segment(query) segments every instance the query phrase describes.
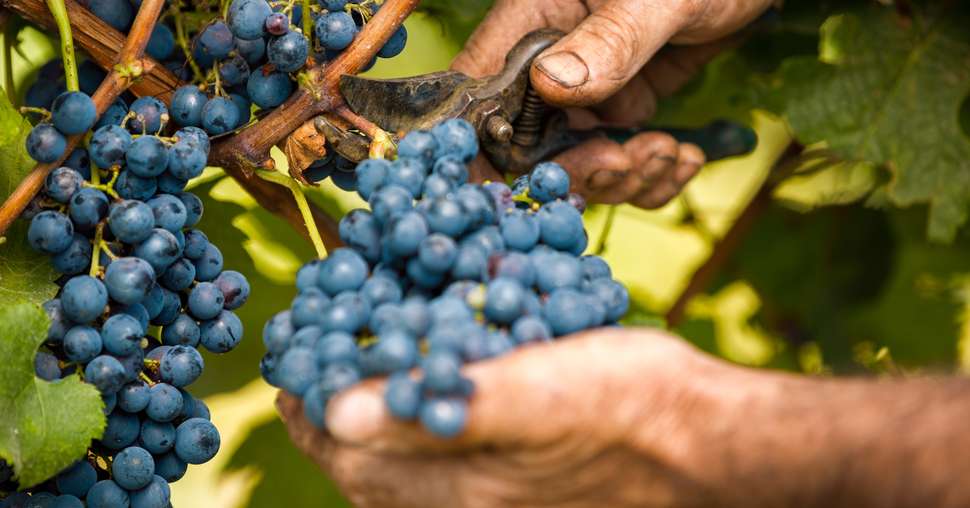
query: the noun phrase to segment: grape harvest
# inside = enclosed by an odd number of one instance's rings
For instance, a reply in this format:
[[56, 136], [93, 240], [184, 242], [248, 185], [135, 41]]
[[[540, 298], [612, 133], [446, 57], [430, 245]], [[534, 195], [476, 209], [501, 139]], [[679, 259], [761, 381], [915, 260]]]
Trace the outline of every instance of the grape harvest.
[[[87, 149], [80, 148], [78, 157], [49, 173], [39, 200], [40, 209], [31, 219], [26, 239], [34, 249], [49, 256], [60, 277], [60, 294], [43, 305], [51, 321], [44, 349], [36, 354], [35, 375], [51, 382], [76, 372], [101, 392], [107, 424], [102, 437], [76, 462], [48, 484], [32, 490], [26, 501], [38, 502], [48, 496], [52, 506], [163, 508], [169, 505], [169, 484], [182, 478], [189, 464], [204, 464], [218, 452], [220, 439], [205, 404], [186, 389], [201, 376], [205, 364], [199, 348], [218, 354], [230, 352], [243, 337], [243, 326], [234, 312], [247, 301], [251, 289], [244, 275], [223, 268], [222, 254], [196, 226], [203, 215], [203, 201], [183, 188], [205, 166], [209, 144], [208, 134], [195, 127], [185, 127], [169, 138], [148, 134], [134, 135], [117, 124], [105, 124], [93, 132]], [[162, 130], [167, 120], [158, 101], [138, 99], [131, 108], [143, 108], [138, 120]], [[96, 122], [89, 116], [82, 117], [85, 130]], [[22, 506], [6, 499], [1, 506]], [[68, 126], [82, 125], [73, 117]], [[82, 91], [70, 97], [87, 97]]]
[[467, 399], [474, 394], [474, 385], [460, 374], [463, 364], [495, 357], [531, 343], [547, 341], [586, 329], [617, 323], [630, 306], [626, 288], [612, 278], [610, 268], [602, 258], [582, 255], [588, 243], [581, 215], [585, 205], [581, 198], [569, 196], [569, 175], [556, 163], [542, 163], [510, 186], [499, 182], [469, 184], [467, 165], [477, 154], [479, 144], [472, 126], [463, 120], [446, 120], [429, 131], [412, 131], [400, 141], [397, 160], [369, 159], [356, 166], [358, 194], [369, 202], [370, 210], [353, 210], [340, 221], [340, 238], [348, 245], [302, 267], [296, 276], [297, 295], [290, 308], [275, 315], [264, 327], [263, 340], [267, 350], [260, 367], [267, 382], [303, 399], [305, 416], [317, 426], [324, 427], [327, 400], [367, 377], [390, 376], [384, 398], [391, 414], [403, 420], [417, 420], [432, 434], [447, 438], [462, 432], [467, 416]]

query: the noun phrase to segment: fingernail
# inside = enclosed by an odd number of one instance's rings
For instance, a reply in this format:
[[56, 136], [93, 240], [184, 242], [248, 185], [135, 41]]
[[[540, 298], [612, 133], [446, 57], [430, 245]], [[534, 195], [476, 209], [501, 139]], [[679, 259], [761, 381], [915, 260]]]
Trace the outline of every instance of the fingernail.
[[589, 69], [583, 60], [576, 54], [570, 51], [563, 51], [543, 57], [536, 62], [536, 68], [551, 79], [566, 88], [575, 88], [587, 82], [589, 78]]
[[383, 419], [382, 414], [384, 410], [382, 397], [369, 390], [356, 390], [334, 398], [329, 403], [326, 416], [328, 431], [339, 441], [350, 443], [364, 443], [379, 432], [380, 423]]

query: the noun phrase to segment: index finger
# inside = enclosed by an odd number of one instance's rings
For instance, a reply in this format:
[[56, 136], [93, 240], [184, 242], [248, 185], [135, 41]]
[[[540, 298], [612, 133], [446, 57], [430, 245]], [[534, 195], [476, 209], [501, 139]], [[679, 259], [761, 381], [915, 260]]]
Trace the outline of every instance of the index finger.
[[552, 2], [529, 0], [499, 0], [494, 6], [466, 43], [464, 48], [453, 61], [451, 68], [476, 78], [493, 75], [499, 72], [503, 67], [507, 53], [522, 37], [532, 31], [542, 28], [555, 28], [565, 31], [573, 30], [589, 13], [582, 2]]

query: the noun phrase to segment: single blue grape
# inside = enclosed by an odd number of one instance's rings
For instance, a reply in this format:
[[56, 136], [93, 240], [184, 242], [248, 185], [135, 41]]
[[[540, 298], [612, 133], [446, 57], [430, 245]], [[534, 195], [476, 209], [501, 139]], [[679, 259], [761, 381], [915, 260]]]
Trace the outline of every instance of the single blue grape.
[[188, 299], [188, 309], [194, 317], [200, 320], [206, 320], [214, 318], [222, 311], [224, 303], [224, 296], [219, 287], [210, 282], [202, 282], [195, 286], [190, 293]]
[[264, 0], [233, 0], [228, 11], [227, 18], [228, 26], [237, 39], [247, 40], [260, 40], [265, 32], [265, 19], [272, 14], [272, 7]]
[[114, 450], [119, 450], [134, 443], [138, 437], [140, 422], [136, 414], [129, 413], [116, 409], [107, 416], [105, 429], [100, 440], [103, 445], [108, 448]]
[[399, 329], [391, 329], [380, 335], [378, 343], [366, 353], [380, 373], [388, 374], [409, 369], [417, 364], [419, 354], [416, 341], [410, 334]]
[[66, 317], [75, 323], [84, 324], [95, 320], [103, 311], [107, 303], [108, 292], [100, 280], [86, 275], [79, 275], [70, 279], [63, 287], [60, 299]]
[[193, 347], [177, 345], [173, 347], [162, 357], [159, 368], [160, 380], [176, 387], [185, 387], [197, 380], [202, 373], [204, 366], [204, 362], [200, 353]]
[[124, 164], [126, 153], [133, 141], [131, 134], [120, 126], [112, 124], [101, 127], [94, 132], [89, 142], [88, 149], [91, 160], [100, 168], [106, 169]]
[[537, 214], [542, 242], [560, 250], [572, 251], [575, 246], [584, 239], [585, 232], [582, 217], [576, 209], [564, 201], [555, 201], [543, 205]]
[[629, 308], [629, 294], [626, 288], [621, 284], [609, 278], [597, 278], [590, 282], [588, 291], [597, 297], [601, 301], [605, 307], [605, 314], [604, 318], [606, 323], [614, 323], [623, 317]]
[[143, 330], [148, 330], [149, 320], [150, 320], [147, 309], [140, 303], [139, 303], [118, 307], [118, 312], [126, 314], [136, 319], [140, 324]]
[[331, 332], [322, 336], [315, 346], [315, 358], [318, 366], [323, 367], [327, 365], [337, 363], [353, 364], [358, 360], [359, 350], [353, 336], [347, 333], [346, 332]]
[[107, 196], [101, 190], [90, 188], [82, 188], [73, 195], [69, 207], [68, 212], [74, 224], [74, 229], [80, 231], [87, 231], [93, 229], [107, 213], [109, 208]]
[[57, 272], [67, 275], [76, 275], [87, 271], [90, 264], [92, 253], [92, 248], [91, 241], [81, 234], [75, 233], [69, 245], [65, 250], [53, 255], [51, 258], [52, 265]]
[[335, 51], [341, 51], [352, 43], [357, 33], [358, 28], [350, 14], [342, 12], [331, 12], [323, 14], [316, 19], [314, 30], [315, 35], [321, 46], [328, 50]]
[[334, 298], [333, 303], [323, 312], [319, 324], [325, 332], [336, 331], [341, 331], [354, 334], [368, 322], [371, 309], [369, 303], [354, 292], [341, 293], [347, 298]]
[[166, 121], [168, 116], [168, 110], [164, 103], [155, 97], [148, 96], [144, 96], [135, 100], [130, 106], [129, 111], [135, 115], [128, 123], [128, 128], [132, 133], [141, 134], [155, 134], [160, 132]]
[[306, 37], [301, 33], [294, 31], [290, 31], [282, 35], [271, 38], [267, 46], [267, 56], [270, 63], [274, 65], [279, 72], [289, 73], [295, 72], [304, 66], [309, 52], [309, 44]]
[[319, 324], [323, 314], [328, 308], [330, 304], [330, 298], [321, 291], [309, 292], [298, 295], [293, 301], [291, 305], [292, 315], [291, 317], [294, 327], [299, 328], [312, 325]]
[[111, 479], [98, 481], [87, 493], [86, 500], [87, 508], [113, 508], [130, 506], [130, 500], [128, 492]]
[[99, 332], [94, 328], [83, 325], [73, 326], [64, 336], [63, 341], [63, 347], [65, 355], [71, 361], [84, 364], [89, 362], [101, 353], [102, 347], [102, 340]]
[[399, 157], [391, 166], [386, 178], [386, 184], [393, 185], [398, 185], [408, 190], [412, 197], [417, 198], [421, 196], [424, 181], [428, 172], [426, 165], [419, 159], [415, 158]]
[[113, 235], [120, 241], [131, 244], [138, 243], [146, 239], [150, 234], [155, 222], [154, 214], [150, 206], [141, 201], [133, 200], [125, 200], [115, 204], [111, 207], [108, 219], [108, 225]]
[[155, 474], [161, 477], [165, 480], [171, 483], [177, 481], [183, 477], [187, 469], [187, 463], [178, 457], [173, 450], [155, 457]]
[[506, 212], [501, 219], [499, 227], [504, 241], [507, 247], [514, 250], [526, 252], [532, 249], [538, 241], [540, 236], [540, 225], [538, 220], [534, 214], [523, 210], [514, 209]]
[[450, 181], [456, 186], [464, 185], [468, 181], [469, 175], [466, 164], [458, 157], [454, 155], [445, 155], [438, 158], [435, 162], [432, 169], [432, 173], [443, 177]]
[[173, 176], [182, 180], [190, 180], [202, 174], [207, 162], [207, 156], [203, 146], [191, 139], [183, 138], [179, 137], [179, 140], [169, 149], [168, 172]]
[[[175, 236], [170, 232], [164, 229], [158, 228], [154, 228], [146, 239], [135, 246], [134, 251], [135, 256], [142, 258], [149, 263], [156, 273], [163, 273], [173, 263], [178, 259], [181, 254], [181, 249]], [[199, 270], [197, 265], [197, 276]]]
[[431, 351], [421, 362], [421, 368], [423, 375], [422, 386], [430, 393], [438, 395], [450, 395], [459, 394], [462, 382], [461, 367], [461, 358], [455, 353], [445, 350]]
[[154, 455], [158, 455], [167, 452], [173, 448], [176, 434], [175, 427], [170, 423], [163, 423], [150, 420], [144, 420], [141, 425], [138, 442], [140, 446]]
[[544, 162], [537, 165], [532, 171], [529, 176], [529, 196], [540, 203], [547, 203], [559, 199], [564, 199], [568, 196], [570, 183], [570, 179], [569, 175], [563, 167], [554, 162]]
[[428, 236], [429, 232], [427, 223], [422, 215], [415, 211], [406, 211], [392, 218], [385, 226], [385, 233], [383, 239], [384, 246], [388, 248], [394, 255], [401, 257], [411, 256], [416, 253], [422, 241]]
[[173, 323], [165, 327], [162, 332], [162, 338], [163, 344], [172, 346], [179, 345], [185, 345], [194, 347], [199, 344], [201, 337], [201, 331], [199, 326], [194, 319], [185, 314], [179, 314]]
[[117, 302], [128, 305], [139, 303], [145, 299], [151, 290], [155, 280], [155, 269], [146, 261], [137, 257], [125, 257], [114, 260], [105, 271], [105, 285], [110, 296]]
[[77, 462], [57, 475], [55, 481], [58, 491], [62, 494], [70, 495], [80, 497], [84, 497], [97, 481], [97, 474], [94, 468], [87, 462], [83, 460]]
[[178, 197], [168, 194], [160, 194], [146, 202], [153, 212], [154, 220], [154, 226], [168, 230], [174, 234], [183, 228], [187, 220], [187, 211], [184, 203]]
[[342, 190], [348, 192], [357, 192], [357, 187], [356, 175], [352, 169], [349, 171], [342, 170], [339, 166], [336, 166], [335, 171], [332, 172], [330, 176], [333, 183]]
[[485, 253], [481, 248], [472, 245], [460, 246], [452, 269], [453, 277], [460, 280], [482, 280], [483, 276], [487, 269], [487, 257]]
[[514, 279], [519, 282], [522, 286], [528, 288], [534, 285], [536, 278], [536, 270], [529, 255], [514, 251], [492, 256], [489, 261], [489, 278], [505, 277]]
[[[238, 111], [236, 128], [242, 127], [250, 122], [252, 114], [251, 107], [252, 104], [248, 98], [240, 94], [234, 93], [230, 93], [229, 98]], [[248, 73], [247, 75], [247, 81], [248, 79]]]
[[541, 317], [532, 315], [527, 315], [521, 317], [514, 322], [511, 328], [511, 333], [513, 338], [517, 343], [522, 344], [530, 342], [542, 342], [551, 340], [553, 336], [550, 327]]
[[364, 200], [369, 200], [371, 195], [385, 184], [392, 167], [390, 162], [384, 159], [368, 159], [358, 164], [355, 170], [357, 181], [357, 191]]
[[203, 322], [200, 328], [201, 334], [200, 343], [209, 351], [215, 353], [225, 353], [236, 347], [243, 337], [243, 326], [241, 320], [232, 311], [222, 310], [216, 318]]
[[122, 33], [127, 32], [133, 21], [134, 17], [134, 13], [131, 4], [125, 0], [88, 0], [84, 5], [94, 14], [115, 29]]
[[467, 418], [467, 402], [459, 398], [431, 398], [422, 402], [419, 411], [419, 418], [425, 429], [437, 436], [443, 438], [451, 438], [456, 436], [464, 429]]
[[218, 71], [224, 85], [228, 87], [233, 87], [245, 84], [248, 79], [250, 72], [250, 67], [246, 60], [238, 54], [236, 54], [222, 61], [219, 65]]
[[160, 61], [168, 60], [176, 48], [176, 41], [173, 32], [168, 26], [163, 23], [157, 23], [153, 29], [146, 48], [146, 52], [153, 58]]
[[381, 224], [386, 224], [391, 218], [413, 209], [412, 194], [406, 189], [397, 185], [385, 185], [370, 196], [369, 203], [370, 207], [375, 218]]
[[433, 233], [423, 239], [419, 247], [418, 254], [418, 258], [423, 266], [430, 271], [440, 273], [445, 273], [450, 271], [456, 260], [458, 251], [457, 246], [451, 237], [438, 233]]
[[37, 377], [46, 381], [54, 381], [61, 378], [61, 370], [57, 358], [52, 354], [41, 351], [34, 356], [34, 370]]
[[142, 488], [132, 492], [130, 492], [131, 508], [165, 508], [170, 506], [170, 500], [171, 492], [167, 481], [160, 476], [156, 474], [152, 478], [149, 484]]
[[175, 452], [179, 458], [190, 464], [201, 464], [209, 461], [217, 452], [221, 442], [219, 434], [215, 426], [207, 420], [200, 418], [191, 418], [180, 424], [177, 428], [176, 433]]
[[323, 262], [320, 267], [318, 285], [326, 292], [332, 296], [343, 291], [360, 289], [367, 277], [368, 267], [366, 261], [356, 251], [346, 248], [341, 248], [333, 251]]
[[149, 386], [140, 380], [125, 385], [117, 394], [117, 403], [119, 408], [129, 413], [138, 413], [146, 408], [150, 400], [150, 393]]
[[589, 304], [585, 296], [577, 290], [570, 288], [560, 288], [551, 293], [543, 308], [543, 316], [556, 336], [566, 335], [588, 328], [590, 313]]
[[542, 257], [542, 261], [535, 264], [538, 268], [536, 275], [536, 284], [541, 292], [548, 293], [559, 288], [579, 288], [582, 281], [582, 268], [578, 259], [570, 255], [561, 253], [552, 253]]
[[159, 277], [158, 282], [168, 289], [177, 292], [179, 292], [189, 288], [194, 281], [196, 272], [194, 264], [189, 260], [184, 258], [180, 258], [167, 268], [165, 272]]
[[375, 276], [368, 279], [361, 288], [360, 293], [374, 306], [386, 303], [395, 303], [401, 301], [403, 294], [402, 289], [398, 282], [387, 277]]
[[[179, 126], [200, 126], [202, 121], [202, 109], [208, 99], [207, 95], [197, 86], [193, 85], [185, 85], [176, 89], [172, 97], [171, 106], [171, 113], [174, 120]], [[165, 26], [161, 24], [157, 26]]]
[[223, 271], [213, 282], [221, 291], [224, 297], [224, 308], [228, 310], [235, 310], [242, 306], [248, 299], [250, 292], [250, 286], [248, 281], [245, 276], [238, 272], [229, 270], [230, 271]]
[[406, 265], [406, 272], [408, 276], [414, 284], [416, 288], [428, 289], [428, 290], [436, 288], [444, 282], [445, 278], [445, 274], [441, 272], [433, 271], [429, 269], [418, 259], [410, 259]]
[[287, 15], [280, 12], [275, 12], [266, 18], [264, 23], [267, 33], [278, 36], [288, 33], [289, 29], [289, 19]]
[[157, 177], [167, 168], [169, 161], [169, 152], [165, 144], [156, 136], [141, 136], [134, 140], [128, 149], [126, 155], [127, 169], [137, 176], [144, 178]]
[[412, 379], [407, 372], [398, 372], [390, 375], [385, 390], [384, 399], [390, 413], [395, 417], [402, 420], [411, 421], [417, 418], [422, 399], [421, 383]]
[[228, 26], [222, 21], [216, 20], [203, 28], [193, 41], [195, 49], [205, 56], [214, 60], [220, 60], [226, 58], [234, 48], [234, 37]]
[[478, 139], [474, 127], [464, 119], [448, 119], [438, 124], [432, 128], [432, 133], [438, 142], [439, 150], [436, 157], [451, 155], [466, 163], [474, 159], [478, 152]]
[[169, 422], [176, 418], [182, 410], [183, 400], [181, 393], [177, 388], [165, 383], [159, 383], [154, 385], [150, 389], [150, 400], [145, 412], [148, 417], [159, 422]]
[[507, 324], [511, 323], [523, 314], [524, 295], [525, 289], [516, 279], [500, 277], [488, 283], [484, 310], [485, 316], [491, 321], [502, 324]]
[[60, 95], [53, 101], [51, 109], [51, 121], [58, 131], [65, 135], [72, 135], [84, 133], [92, 127], [97, 119], [97, 114], [94, 102], [86, 93], [78, 91], [76, 92], [66, 92]]
[[127, 356], [133, 354], [135, 350], [140, 348], [141, 340], [145, 332], [139, 322], [134, 318], [126, 314], [117, 314], [108, 318], [103, 325], [101, 332], [102, 343], [105, 350], [114, 355], [119, 356]]
[[204, 212], [204, 205], [201, 199], [191, 192], [180, 192], [175, 194], [186, 208], [186, 218], [184, 226], [187, 227], [194, 227], [201, 219]]
[[268, 72], [263, 69], [257, 69], [250, 73], [247, 83], [246, 89], [251, 101], [258, 106], [265, 109], [274, 108], [280, 105], [289, 97], [293, 90], [293, 86], [289, 77], [286, 73], [278, 72]]
[[218, 135], [232, 130], [238, 125], [239, 119], [239, 111], [229, 98], [216, 96], [208, 100], [202, 110], [202, 127], [211, 135]]
[[457, 238], [468, 228], [469, 222], [469, 217], [461, 203], [454, 199], [447, 197], [433, 200], [425, 214], [429, 227], [430, 231], [444, 234], [453, 238]]
[[84, 369], [85, 381], [97, 387], [100, 392], [107, 394], [112, 394], [117, 392], [124, 385], [127, 375], [124, 367], [116, 358], [106, 355], [100, 355], [91, 360]]
[[54, 200], [60, 203], [68, 203], [70, 199], [81, 187], [84, 179], [80, 173], [73, 169], [68, 167], [59, 167], [50, 172], [45, 180], [45, 193]]
[[[342, 241], [356, 251], [370, 263], [375, 263], [380, 259], [381, 251], [381, 226], [369, 211], [361, 209], [355, 209], [343, 217], [339, 224], [339, 234]], [[298, 287], [300, 287], [298, 276]], [[315, 285], [317, 281], [311, 282]]]
[[40, 163], [52, 163], [61, 158], [66, 150], [66, 139], [52, 124], [42, 123], [35, 126], [28, 135], [25, 141], [26, 149], [31, 158]]
[[154, 460], [148, 451], [140, 447], [132, 446], [122, 450], [112, 459], [111, 467], [112, 479], [120, 486], [128, 490], [134, 490], [145, 486], [151, 481], [154, 471]]
[[422, 130], [415, 130], [408, 133], [400, 142], [398, 146], [398, 153], [399, 159], [415, 159], [425, 165], [430, 165], [435, 162], [436, 153], [439, 147], [437, 139], [432, 135], [430, 131]]

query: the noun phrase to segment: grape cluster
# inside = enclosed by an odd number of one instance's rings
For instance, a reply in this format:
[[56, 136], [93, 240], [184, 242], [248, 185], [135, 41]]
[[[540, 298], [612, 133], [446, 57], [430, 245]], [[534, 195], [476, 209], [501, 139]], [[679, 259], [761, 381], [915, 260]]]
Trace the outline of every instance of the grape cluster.
[[458, 434], [464, 427], [468, 400], [475, 388], [461, 373], [461, 365], [502, 355], [518, 347], [550, 340], [589, 328], [617, 323], [629, 307], [628, 292], [612, 278], [610, 267], [598, 256], [581, 256], [588, 243], [581, 215], [586, 206], [581, 197], [569, 194], [569, 175], [556, 163], [542, 163], [510, 186], [499, 182], [469, 184], [466, 164], [477, 155], [478, 145], [474, 129], [464, 120], [448, 120], [427, 131], [412, 131], [400, 142], [397, 161], [370, 159], [356, 166], [357, 190], [371, 208], [352, 211], [341, 220], [338, 232], [348, 247], [335, 250], [324, 260], [309, 262], [299, 270], [295, 282], [298, 292], [290, 308], [275, 315], [264, 327], [263, 339], [267, 352], [261, 363], [262, 376], [271, 384], [303, 399], [306, 418], [323, 428], [327, 399], [367, 377], [389, 375], [385, 399], [389, 412], [402, 420], [419, 420], [428, 431], [445, 438]]
[[119, 125], [109, 124], [97, 129], [90, 138], [87, 157], [79, 157], [76, 165], [57, 168], [46, 178], [40, 211], [32, 212], [26, 240], [36, 250], [47, 255], [58, 273], [59, 295], [42, 305], [51, 321], [44, 347], [35, 356], [35, 374], [51, 382], [76, 373], [100, 391], [108, 421], [103, 434], [80, 460], [38, 488], [7, 498], [1, 506], [30, 506], [163, 508], [169, 505], [169, 483], [181, 479], [189, 464], [207, 463], [218, 451], [221, 439], [205, 405], [186, 390], [203, 373], [204, 361], [199, 348], [215, 353], [227, 353], [243, 338], [243, 324], [233, 311], [246, 302], [251, 288], [243, 274], [223, 270], [223, 255], [196, 226], [203, 213], [203, 201], [184, 189], [187, 180], [204, 167], [209, 148], [209, 137], [198, 128], [183, 128], [172, 138], [144, 135], [133, 136]]
[[[260, 110], [269, 110], [282, 104], [295, 89], [294, 74], [302, 70], [311, 59], [317, 61], [332, 60], [349, 46], [362, 26], [382, 5], [375, 0], [356, 2], [325, 0], [311, 10], [313, 33], [304, 34], [300, 28], [304, 14], [300, 5], [289, 3], [271, 3], [264, 0], [233, 0], [229, 6], [225, 20], [217, 19], [202, 28], [193, 41], [192, 54], [195, 63], [213, 77], [199, 84], [184, 85], [176, 90], [171, 105], [174, 121], [180, 125], [201, 127], [211, 135], [219, 135], [249, 123], [253, 104]], [[406, 29], [402, 26], [379, 52], [380, 57], [390, 58], [403, 51], [407, 37]]]

